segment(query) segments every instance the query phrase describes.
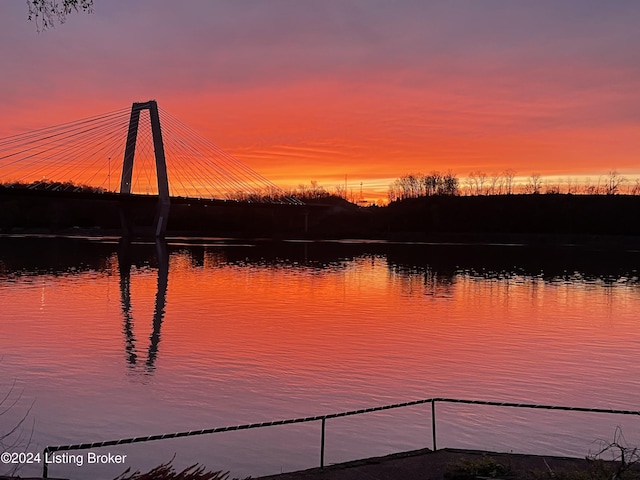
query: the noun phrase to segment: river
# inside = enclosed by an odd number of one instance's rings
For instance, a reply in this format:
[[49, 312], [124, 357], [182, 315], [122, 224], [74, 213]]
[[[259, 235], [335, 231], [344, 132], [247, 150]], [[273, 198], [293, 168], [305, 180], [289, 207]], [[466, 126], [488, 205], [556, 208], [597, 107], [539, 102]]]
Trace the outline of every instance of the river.
[[[640, 252], [632, 250], [564, 245], [530, 246], [518, 244], [483, 245], [365, 242], [280, 242], [215, 239], [170, 239], [167, 244], [140, 243], [124, 246], [116, 239], [16, 237], [0, 237], [0, 397], [6, 410], [0, 417], [0, 432], [8, 432], [24, 417], [17, 431], [3, 440], [6, 449], [37, 454], [47, 446], [91, 442], [324, 414], [435, 397], [639, 410], [640, 382], [637, 372], [640, 344]], [[87, 465], [87, 451], [81, 451], [85, 464], [52, 464], [50, 476], [73, 478], [113, 478], [127, 468], [146, 470], [172, 459], [178, 469], [198, 462], [213, 470], [230, 470], [233, 476], [255, 476], [318, 466], [321, 423], [313, 422], [90, 450], [99, 454], [128, 455], [122, 464]], [[620, 429], [629, 445], [640, 445], [640, 417], [605, 414], [530, 410], [475, 405], [437, 404], [437, 446], [576, 456], [595, 452]], [[326, 421], [325, 464], [431, 446], [431, 412], [428, 404]], [[22, 465], [19, 475], [37, 475], [43, 464]], [[0, 464], [0, 474], [12, 469]]]

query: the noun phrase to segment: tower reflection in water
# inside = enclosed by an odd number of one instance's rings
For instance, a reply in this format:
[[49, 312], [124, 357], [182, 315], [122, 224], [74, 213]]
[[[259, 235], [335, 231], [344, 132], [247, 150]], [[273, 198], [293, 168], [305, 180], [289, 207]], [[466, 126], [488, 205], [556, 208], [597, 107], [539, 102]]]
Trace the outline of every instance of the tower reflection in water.
[[[130, 242], [122, 240], [120, 244], [118, 256], [121, 307], [123, 318], [123, 331], [125, 338], [126, 357], [129, 368], [137, 370], [141, 366], [134, 330], [134, 320], [132, 312], [131, 291], [131, 272], [133, 264]], [[150, 335], [147, 356], [142, 368], [145, 373], [150, 374], [154, 372], [158, 353], [158, 349], [161, 337], [161, 328], [165, 313], [166, 296], [168, 284], [169, 256], [166, 242], [158, 239], [155, 244], [158, 265], [157, 272], [157, 286], [153, 318], [152, 331]]]

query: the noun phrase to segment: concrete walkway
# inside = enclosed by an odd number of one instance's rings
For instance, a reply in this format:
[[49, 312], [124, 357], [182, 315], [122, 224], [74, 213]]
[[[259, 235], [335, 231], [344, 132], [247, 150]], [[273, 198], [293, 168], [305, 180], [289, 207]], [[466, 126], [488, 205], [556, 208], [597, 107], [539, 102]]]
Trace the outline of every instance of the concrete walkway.
[[585, 458], [576, 458], [500, 453], [470, 450], [442, 449], [435, 452], [425, 449], [327, 466], [323, 469], [317, 468], [296, 472], [260, 477], [259, 480], [416, 480], [444, 480], [446, 472], [451, 471], [453, 466], [461, 465], [467, 462], [476, 462], [490, 458], [503, 465], [508, 466], [517, 478], [534, 478], [537, 472], [537, 478], [545, 478], [540, 476], [553, 473], [554, 477], [559, 472], [584, 471], [589, 467]]

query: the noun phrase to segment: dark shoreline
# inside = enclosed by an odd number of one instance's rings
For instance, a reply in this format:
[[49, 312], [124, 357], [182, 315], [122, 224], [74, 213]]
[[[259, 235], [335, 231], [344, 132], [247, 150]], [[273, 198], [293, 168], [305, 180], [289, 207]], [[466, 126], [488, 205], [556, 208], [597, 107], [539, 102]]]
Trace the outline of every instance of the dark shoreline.
[[[195, 245], [209, 241], [225, 242], [246, 241], [258, 242], [337, 243], [382, 244], [450, 245], [455, 246], [471, 245], [520, 246], [551, 246], [584, 247], [638, 250], [640, 253], [640, 235], [573, 234], [525, 233], [445, 233], [397, 232], [383, 236], [359, 237], [331, 237], [304, 235], [271, 235], [257, 236], [241, 235], [237, 232], [222, 232], [218, 235], [211, 235], [197, 231], [169, 231], [163, 239], [168, 243], [184, 242]], [[123, 238], [121, 229], [85, 228], [67, 228], [63, 229], [43, 228], [15, 228], [0, 232], [0, 238], [47, 238], [90, 239], [94, 240], [109, 239], [118, 241]], [[131, 239], [133, 241], [155, 241], [155, 237], [142, 235]]]
[[[640, 196], [614, 195], [531, 194], [527, 195], [462, 196], [436, 196], [406, 199], [381, 207], [360, 207], [336, 197], [309, 199], [305, 205], [291, 205], [243, 202], [172, 199], [166, 236], [208, 236], [237, 238], [302, 239], [374, 239], [392, 241], [463, 242], [586, 243], [606, 239], [607, 243], [618, 243], [621, 238], [640, 237]], [[136, 234], [150, 237], [158, 198], [151, 196], [126, 196], [111, 194], [73, 194], [65, 192], [44, 192], [0, 188], [0, 233], [84, 234], [89, 235], [122, 235], [120, 212], [125, 210], [136, 228]]]

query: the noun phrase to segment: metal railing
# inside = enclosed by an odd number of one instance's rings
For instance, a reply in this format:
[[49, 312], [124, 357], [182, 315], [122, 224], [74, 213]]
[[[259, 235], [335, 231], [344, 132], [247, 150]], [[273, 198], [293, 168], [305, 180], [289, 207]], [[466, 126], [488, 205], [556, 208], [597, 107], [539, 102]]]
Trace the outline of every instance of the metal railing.
[[437, 451], [436, 426], [436, 403], [451, 403], [520, 408], [584, 412], [640, 416], [640, 411], [628, 410], [577, 407], [524, 403], [503, 402], [445, 398], [430, 398], [426, 399], [330, 414], [239, 425], [187, 431], [98, 442], [52, 446], [47, 446], [43, 452], [43, 477], [48, 479], [48, 454], [61, 451], [82, 450], [137, 443], [226, 432], [292, 424], [321, 421], [320, 458], [320, 467], [324, 469], [326, 419], [329, 419], [357, 415], [424, 404], [431, 404], [432, 435], [432, 450]]

